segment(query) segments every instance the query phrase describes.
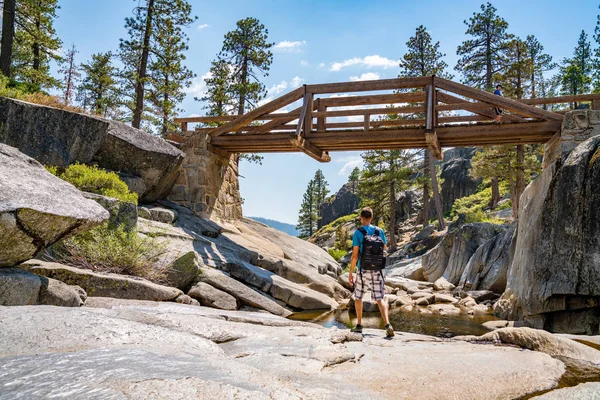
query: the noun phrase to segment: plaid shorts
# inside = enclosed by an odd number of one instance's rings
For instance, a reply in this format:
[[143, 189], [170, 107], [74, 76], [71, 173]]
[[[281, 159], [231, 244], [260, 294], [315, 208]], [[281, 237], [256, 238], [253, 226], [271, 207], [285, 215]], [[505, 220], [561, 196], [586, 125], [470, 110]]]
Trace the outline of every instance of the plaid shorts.
[[372, 294], [371, 296], [373, 301], [383, 300], [385, 293], [385, 288], [384, 284], [383, 271], [362, 270], [357, 273], [354, 279], [354, 299], [362, 300], [365, 294], [370, 290]]

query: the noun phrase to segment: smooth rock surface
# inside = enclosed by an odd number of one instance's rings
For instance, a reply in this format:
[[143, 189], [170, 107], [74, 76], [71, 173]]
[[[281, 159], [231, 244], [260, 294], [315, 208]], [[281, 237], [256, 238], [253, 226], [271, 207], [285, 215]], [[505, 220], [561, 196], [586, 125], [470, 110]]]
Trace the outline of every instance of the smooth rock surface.
[[37, 301], [37, 304], [42, 305], [49, 305], [65, 307], [79, 307], [83, 304], [86, 297], [86, 293], [80, 294], [77, 289], [60, 281], [53, 279], [44, 277], [40, 277], [41, 285]]
[[189, 289], [200, 270], [200, 267], [198, 261], [199, 256], [195, 251], [191, 251], [182, 255], [171, 263], [166, 270], [166, 276], [169, 283], [173, 286], [178, 288], [183, 291]]
[[173, 301], [184, 292], [176, 288], [156, 284], [141, 278], [129, 276], [113, 274], [101, 274], [86, 270], [55, 263], [36, 260], [31, 260], [19, 266], [37, 275], [55, 279], [70, 285], [75, 285], [79, 286], [85, 290], [88, 296], [97, 297], [112, 297], [126, 299], [164, 301]]
[[532, 399], [537, 400], [600, 400], [600, 382], [587, 382], [571, 387], [558, 389], [538, 396], [532, 397]]
[[[418, 398], [423, 400], [461, 398], [476, 400], [512, 399], [534, 392], [554, 387], [565, 369], [561, 362], [545, 354], [513, 348], [455, 341], [445, 341], [425, 336], [405, 333], [388, 342], [379, 330], [366, 330], [362, 341], [340, 340], [339, 330], [286, 320], [270, 314], [235, 312], [176, 304], [92, 298], [96, 308], [63, 308], [40, 306], [0, 308], [3, 327], [0, 331], [0, 386], [4, 397], [34, 399], [50, 398], [155, 399], [224, 398], [271, 399], [329, 399], [348, 398], [381, 399]], [[398, 369], [398, 360], [402, 360], [403, 367]], [[456, 382], [470, 382], [457, 386]]]
[[385, 272], [387, 277], [398, 277], [405, 278], [418, 281], [425, 280], [423, 273], [422, 263], [421, 256], [416, 258], [412, 259], [401, 260], [390, 265], [386, 266]]
[[36, 305], [41, 285], [41, 280], [39, 276], [18, 268], [0, 268], [0, 306], [11, 306]]
[[189, 296], [199, 301], [202, 306], [212, 307], [225, 310], [237, 310], [237, 303], [236, 298], [221, 290], [219, 290], [204, 282], [199, 282], [192, 287], [188, 293]]
[[[84, 198], [79, 190], [70, 184], [50, 174], [41, 164], [12, 147], [0, 143], [0, 267], [16, 265], [33, 257], [41, 251], [59, 240], [79, 232], [92, 228], [108, 219], [109, 213], [95, 202]], [[0, 97], [0, 114], [2, 102]]]

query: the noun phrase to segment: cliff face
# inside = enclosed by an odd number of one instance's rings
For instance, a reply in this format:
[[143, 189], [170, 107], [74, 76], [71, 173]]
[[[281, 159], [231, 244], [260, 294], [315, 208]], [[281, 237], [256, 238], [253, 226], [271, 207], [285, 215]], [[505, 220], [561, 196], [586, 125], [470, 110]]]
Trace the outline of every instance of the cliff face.
[[542, 174], [528, 186], [521, 198], [519, 213], [519, 225], [514, 260], [508, 272], [507, 288], [496, 308], [496, 314], [503, 318], [527, 320], [536, 327], [560, 332], [600, 334], [600, 135], [589, 139], [574, 149], [563, 163], [559, 160], [544, 170]]
[[441, 188], [442, 206], [444, 211], [450, 211], [455, 200], [464, 197], [474, 194], [482, 180], [470, 177], [471, 163], [469, 159], [461, 158], [454, 158], [442, 164], [441, 177], [443, 181]]
[[357, 188], [353, 188], [351, 183], [347, 183], [334, 195], [330, 201], [321, 204], [320, 209], [320, 214], [322, 217], [318, 224], [318, 228], [319, 228], [332, 222], [339, 218], [353, 213], [358, 207], [361, 199], [355, 194], [357, 192]]

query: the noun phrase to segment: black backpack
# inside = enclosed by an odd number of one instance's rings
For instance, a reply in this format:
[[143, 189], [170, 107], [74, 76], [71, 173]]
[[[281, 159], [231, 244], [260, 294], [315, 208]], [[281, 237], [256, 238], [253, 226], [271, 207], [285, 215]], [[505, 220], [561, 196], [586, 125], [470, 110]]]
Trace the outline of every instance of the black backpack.
[[385, 268], [384, 245], [383, 239], [380, 235], [380, 228], [376, 227], [373, 235], [368, 235], [366, 230], [362, 227], [357, 229], [364, 235], [361, 255], [360, 253], [360, 266], [361, 270], [381, 270]]

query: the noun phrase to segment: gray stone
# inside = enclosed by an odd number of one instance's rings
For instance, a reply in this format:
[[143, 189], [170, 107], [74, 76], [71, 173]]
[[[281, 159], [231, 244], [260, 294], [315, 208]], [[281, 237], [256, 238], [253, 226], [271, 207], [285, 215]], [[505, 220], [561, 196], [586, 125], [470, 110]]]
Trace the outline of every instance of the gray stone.
[[455, 200], [464, 197], [474, 194], [482, 179], [475, 179], [470, 175], [471, 165], [470, 160], [462, 158], [455, 158], [446, 162], [442, 165], [441, 178], [443, 182], [441, 186], [442, 207], [445, 212], [451, 210]]
[[498, 296], [498, 295], [492, 291], [488, 290], [478, 290], [476, 291], [468, 291], [464, 293], [468, 296], [469, 296], [479, 303], [488, 300], [493, 300], [499, 297]]
[[431, 236], [435, 231], [435, 226], [431, 224], [430, 224], [426, 226], [425, 227], [410, 239], [413, 241], [420, 241], [425, 239]]
[[319, 228], [332, 222], [341, 217], [352, 214], [359, 207], [360, 198], [356, 195], [358, 188], [356, 187], [352, 188], [353, 183], [347, 183], [334, 195], [319, 207], [319, 214], [321, 217], [318, 224], [318, 228]]
[[40, 305], [51, 305], [65, 307], [80, 307], [85, 302], [85, 297], [83, 298], [77, 289], [60, 281], [53, 279], [44, 277], [40, 277], [41, 281], [41, 285], [37, 302]]
[[191, 251], [184, 254], [172, 262], [166, 269], [166, 276], [169, 283], [173, 286], [178, 288], [183, 291], [186, 291], [192, 284], [200, 270], [198, 262], [198, 256], [195, 251]]
[[173, 210], [157, 207], [149, 208], [150, 215], [150, 219], [156, 221], [170, 224], [174, 223], [177, 218], [177, 213]]
[[421, 256], [416, 258], [412, 259], [401, 260], [393, 264], [386, 267], [385, 272], [387, 277], [398, 277], [405, 278], [417, 281], [424, 280]]
[[521, 197], [519, 213], [519, 225], [514, 259], [508, 273], [507, 288], [495, 307], [495, 312], [501, 319], [528, 320], [535, 326], [561, 330], [568, 326], [571, 333], [599, 334], [598, 316], [600, 312], [600, 193], [597, 189], [600, 185], [600, 135], [587, 140], [572, 151], [564, 163], [555, 163], [550, 166], [528, 186]]
[[103, 168], [142, 178], [147, 189], [141, 198], [147, 201], [153, 201], [167, 196], [177, 177], [183, 158], [183, 153], [160, 138], [118, 122], [5, 98], [0, 98], [0, 142], [16, 147], [22, 152], [44, 164], [64, 167], [76, 162], [87, 163], [94, 162]]
[[131, 231], [137, 227], [137, 220], [138, 216], [137, 207], [134, 203], [127, 202], [93, 193], [82, 192], [83, 196], [88, 199], [92, 200], [96, 202], [109, 212], [110, 215], [109, 220], [109, 224], [113, 227], [123, 226], [126, 231]]
[[212, 307], [214, 308], [226, 310], [237, 310], [237, 302], [235, 298], [226, 292], [219, 290], [204, 282], [198, 282], [188, 293], [189, 296], [199, 301], [202, 306]]
[[[0, 144], [0, 225], [0, 267], [15, 265], [31, 258], [45, 248], [62, 239], [71, 235], [91, 228], [108, 219], [108, 212], [95, 202], [85, 199], [79, 190], [46, 171], [41, 164], [12, 147]], [[0, 97], [0, 114], [2, 102]]]
[[458, 303], [458, 300], [452, 296], [437, 293], [433, 296], [435, 296], [435, 303], [449, 303], [454, 304]]
[[88, 296], [96, 297], [112, 297], [126, 299], [164, 301], [174, 301], [179, 295], [184, 294], [178, 289], [156, 284], [141, 278], [112, 274], [100, 274], [91, 271], [54, 263], [35, 260], [31, 260], [19, 266], [37, 275], [43, 276], [61, 281], [69, 285], [77, 285], [84, 289]]
[[0, 268], [0, 306], [11, 306], [36, 305], [41, 285], [40, 277], [36, 275], [18, 268]]
[[225, 292], [231, 295], [241, 302], [250, 306], [268, 311], [272, 314], [286, 316], [291, 314], [278, 304], [264, 296], [258, 292], [248, 287], [220, 271], [208, 267], [203, 269], [198, 276], [198, 281], [206, 283], [215, 288]]
[[575, 386], [557, 389], [541, 395], [530, 398], [536, 400], [562, 400], [566, 399], [573, 400], [600, 400], [600, 382], [587, 382], [585, 383], [581, 383]]
[[139, 206], [138, 206], [137, 210], [139, 219], [140, 218], [142, 218], [150, 220], [152, 219], [150, 212], [150, 211], [147, 207]]
[[434, 284], [434, 289], [439, 291], [441, 290], [450, 291], [454, 290], [455, 286], [451, 283], [447, 281], [444, 277], [441, 277], [435, 281]]
[[127, 185], [130, 192], [138, 194], [138, 198], [142, 198], [144, 194], [148, 189], [145, 182], [143, 178], [136, 176], [122, 173], [118, 173], [121, 180]]
[[175, 299], [176, 304], [177, 303], [188, 305], [200, 306], [200, 303], [195, 299], [187, 295], [183, 294], [182, 294]]

